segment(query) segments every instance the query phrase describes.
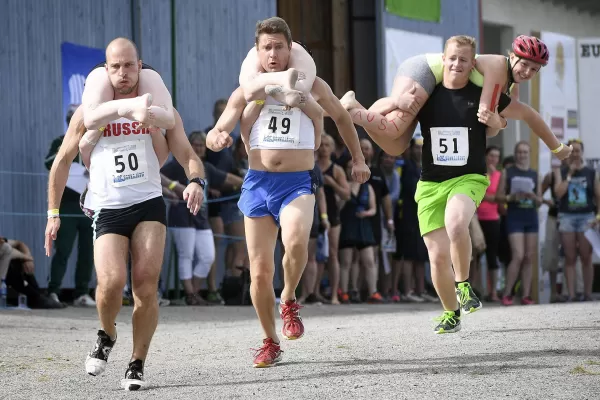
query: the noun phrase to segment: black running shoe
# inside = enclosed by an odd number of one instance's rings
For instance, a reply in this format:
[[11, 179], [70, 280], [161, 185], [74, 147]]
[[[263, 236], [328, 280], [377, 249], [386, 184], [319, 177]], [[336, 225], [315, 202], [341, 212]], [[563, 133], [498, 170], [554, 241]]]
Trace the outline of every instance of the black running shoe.
[[441, 317], [435, 319], [439, 324], [434, 328], [434, 332], [438, 334], [451, 333], [455, 333], [461, 330], [460, 316], [457, 316], [454, 311], [444, 311]]
[[121, 384], [124, 389], [130, 391], [136, 391], [145, 386], [146, 384], [143, 378], [143, 360], [135, 360], [130, 362], [125, 374], [125, 378], [121, 380]]
[[113, 342], [104, 330], [98, 330], [98, 338], [94, 348], [88, 355], [85, 362], [86, 372], [90, 375], [97, 376], [103, 373], [106, 367], [109, 355], [116, 341], [116, 338]]
[[461, 313], [468, 314], [472, 313], [482, 308], [482, 304], [481, 302], [473, 290], [472, 286], [467, 282], [458, 283], [458, 287], [456, 289], [457, 300], [459, 301], [461, 309]]

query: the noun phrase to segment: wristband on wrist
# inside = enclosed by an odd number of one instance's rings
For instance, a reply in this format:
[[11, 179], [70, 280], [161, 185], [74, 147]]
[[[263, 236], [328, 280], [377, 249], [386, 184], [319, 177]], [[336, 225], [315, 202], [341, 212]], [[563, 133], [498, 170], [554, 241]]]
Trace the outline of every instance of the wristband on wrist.
[[172, 181], [168, 186], [169, 191], [170, 190], [172, 190], [176, 187], [177, 183], [176, 181]]
[[47, 213], [48, 218], [52, 218], [59, 217], [59, 209], [50, 209], [52, 210], [48, 210]]
[[320, 216], [322, 220], [327, 220], [328, 218], [328, 214], [326, 213], [321, 213]]
[[560, 152], [564, 147], [564, 145], [562, 142], [559, 147], [550, 151], [555, 154], [556, 154]]

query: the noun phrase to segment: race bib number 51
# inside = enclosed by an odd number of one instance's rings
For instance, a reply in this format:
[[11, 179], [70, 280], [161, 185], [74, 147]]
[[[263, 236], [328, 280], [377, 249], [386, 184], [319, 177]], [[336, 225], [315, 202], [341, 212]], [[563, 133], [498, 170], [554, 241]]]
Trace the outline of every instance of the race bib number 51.
[[120, 187], [138, 184], [148, 181], [148, 167], [146, 159], [145, 142], [142, 140], [135, 140], [111, 145], [108, 148], [107, 164], [112, 169], [111, 184], [115, 187]]
[[286, 110], [282, 106], [274, 105], [265, 105], [261, 117], [260, 140], [260, 145], [267, 147], [286, 148], [292, 148], [297, 146], [299, 142], [300, 120], [301, 111], [297, 108]]
[[434, 165], [449, 166], [463, 166], [467, 163], [469, 155], [469, 151], [468, 128], [464, 127], [445, 127], [441, 128], [431, 128], [431, 146]]

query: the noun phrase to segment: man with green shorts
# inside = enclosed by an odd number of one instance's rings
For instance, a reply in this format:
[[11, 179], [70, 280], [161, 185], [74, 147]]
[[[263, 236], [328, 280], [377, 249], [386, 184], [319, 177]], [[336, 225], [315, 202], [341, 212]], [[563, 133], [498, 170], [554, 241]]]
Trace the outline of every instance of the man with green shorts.
[[469, 81], [469, 74], [474, 65], [475, 39], [464, 36], [456, 36], [447, 41], [444, 56], [444, 74], [442, 84], [438, 85], [417, 116], [421, 126], [424, 139], [422, 157], [422, 173], [414, 198], [418, 205], [418, 215], [420, 231], [428, 250], [431, 267], [432, 280], [444, 308], [444, 312], [435, 328], [435, 333], [452, 333], [460, 330], [461, 313], [466, 314], [476, 311], [482, 307], [468, 280], [472, 248], [468, 226], [489, 185], [485, 161], [486, 137], [494, 135], [507, 124], [497, 111], [503, 111], [510, 103], [510, 98], [502, 93], [497, 110], [493, 112], [486, 109], [478, 111], [482, 88]]

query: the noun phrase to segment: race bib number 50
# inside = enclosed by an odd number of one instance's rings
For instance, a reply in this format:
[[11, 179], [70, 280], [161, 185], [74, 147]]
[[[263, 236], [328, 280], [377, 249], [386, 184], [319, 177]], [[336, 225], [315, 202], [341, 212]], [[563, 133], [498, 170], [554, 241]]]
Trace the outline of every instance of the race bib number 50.
[[301, 111], [297, 108], [286, 110], [282, 106], [274, 105], [265, 105], [261, 116], [260, 139], [260, 145], [265, 147], [288, 148], [292, 148], [297, 146], [299, 142], [300, 120]]
[[469, 155], [469, 151], [468, 128], [464, 127], [445, 127], [441, 128], [431, 128], [431, 146], [434, 165], [449, 166], [463, 166], [467, 163]]
[[146, 159], [145, 142], [142, 140], [135, 140], [111, 145], [108, 147], [107, 164], [112, 169], [111, 184], [115, 187], [120, 187], [138, 184], [148, 181], [148, 167]]

